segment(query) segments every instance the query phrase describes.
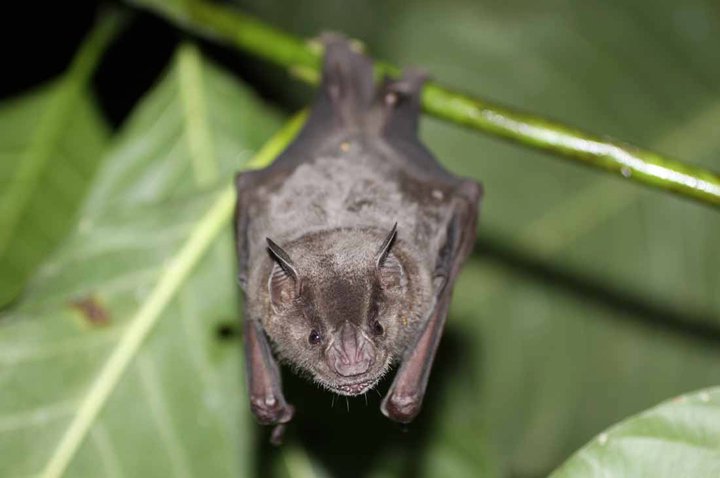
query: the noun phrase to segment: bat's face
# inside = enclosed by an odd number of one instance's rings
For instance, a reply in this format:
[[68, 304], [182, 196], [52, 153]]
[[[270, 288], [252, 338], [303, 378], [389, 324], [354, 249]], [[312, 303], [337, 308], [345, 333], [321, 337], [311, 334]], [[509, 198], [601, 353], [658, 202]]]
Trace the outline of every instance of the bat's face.
[[365, 393], [377, 383], [404, 347], [408, 321], [409, 305], [413, 299], [412, 275], [413, 267], [391, 251], [395, 230], [383, 240], [383, 236], [355, 231], [337, 231], [305, 239], [301, 242], [287, 246], [287, 253], [272, 242], [270, 249], [275, 261], [268, 283], [271, 306], [271, 317], [266, 328], [280, 356], [295, 367], [311, 375], [319, 384], [341, 395], [356, 395]]

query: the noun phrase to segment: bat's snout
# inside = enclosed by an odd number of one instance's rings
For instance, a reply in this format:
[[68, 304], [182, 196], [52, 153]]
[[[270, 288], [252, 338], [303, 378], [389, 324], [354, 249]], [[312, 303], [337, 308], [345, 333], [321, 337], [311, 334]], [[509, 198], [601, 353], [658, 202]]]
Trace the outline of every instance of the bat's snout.
[[347, 321], [341, 328], [338, 333], [339, 337], [328, 352], [328, 360], [330, 364], [338, 374], [344, 377], [350, 377], [360, 375], [366, 373], [371, 367], [375, 360], [374, 348], [367, 338], [366, 338], [359, 329]]

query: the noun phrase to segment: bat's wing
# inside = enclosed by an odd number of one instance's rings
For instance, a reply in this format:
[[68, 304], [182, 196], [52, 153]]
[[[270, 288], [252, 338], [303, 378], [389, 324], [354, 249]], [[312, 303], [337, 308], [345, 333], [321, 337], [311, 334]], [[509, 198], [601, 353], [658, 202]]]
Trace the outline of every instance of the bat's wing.
[[[280, 371], [258, 318], [249, 316], [249, 310], [246, 304], [244, 314], [243, 334], [247, 383], [251, 408], [260, 423], [278, 425], [274, 431], [272, 440], [279, 443], [282, 438], [283, 424], [290, 421], [294, 413], [294, 407], [286, 402], [282, 390]], [[236, 177], [237, 200], [235, 222], [236, 242], [239, 272], [238, 279], [241, 287], [245, 292], [249, 254], [248, 223], [251, 217], [253, 201], [258, 201], [253, 196], [254, 189], [266, 176], [266, 172], [261, 170], [242, 173]]]
[[445, 233], [445, 242], [439, 252], [435, 269], [436, 301], [427, 323], [415, 344], [404, 357], [391, 387], [381, 405], [382, 412], [391, 419], [404, 423], [411, 422], [420, 411], [435, 353], [440, 340], [450, 304], [452, 290], [461, 266], [472, 249], [475, 239], [479, 204], [482, 194], [482, 187], [474, 181], [464, 179], [458, 187], [453, 208], [453, 214]]
[[381, 135], [406, 163], [406, 167], [429, 188], [439, 185], [452, 185], [453, 194], [451, 218], [444, 232], [445, 238], [443, 246], [439, 250], [434, 272], [435, 303], [425, 327], [414, 344], [405, 355], [391, 387], [381, 405], [382, 412], [391, 419], [404, 423], [411, 422], [420, 411], [435, 354], [440, 340], [450, 304], [453, 287], [461, 266], [472, 249], [475, 240], [479, 206], [483, 192], [482, 185], [472, 180], [460, 179], [445, 170], [419, 140], [417, 131], [421, 107], [421, 91], [425, 77], [422, 73], [407, 69], [399, 80], [385, 82], [382, 92], [384, 105], [383, 109]]
[[236, 205], [234, 221], [234, 227], [236, 248], [238, 267], [238, 282], [242, 290], [245, 291], [248, 277], [248, 269], [250, 250], [250, 239], [248, 236], [249, 230], [248, 225], [252, 215], [252, 208], [254, 203], [258, 200], [255, 196], [255, 191], [259, 185], [263, 184], [267, 174], [266, 170], [255, 170], [238, 173], [235, 178], [236, 200]]

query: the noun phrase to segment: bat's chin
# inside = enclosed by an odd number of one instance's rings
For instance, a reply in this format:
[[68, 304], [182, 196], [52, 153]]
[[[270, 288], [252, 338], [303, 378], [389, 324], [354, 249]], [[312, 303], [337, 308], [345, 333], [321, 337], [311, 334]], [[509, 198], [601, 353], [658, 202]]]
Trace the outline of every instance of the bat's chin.
[[380, 379], [376, 377], [349, 383], [337, 383], [328, 387], [334, 392], [341, 395], [350, 396], [354, 396], [366, 393], [366, 392], [374, 387]]
[[389, 367], [389, 360], [386, 355], [385, 357], [379, 357], [372, 368], [364, 373], [352, 376], [343, 376], [332, 372], [327, 365], [325, 370], [313, 370], [312, 374], [316, 381], [328, 390], [337, 394], [347, 396], [355, 396], [363, 394], [375, 387], [382, 378]]

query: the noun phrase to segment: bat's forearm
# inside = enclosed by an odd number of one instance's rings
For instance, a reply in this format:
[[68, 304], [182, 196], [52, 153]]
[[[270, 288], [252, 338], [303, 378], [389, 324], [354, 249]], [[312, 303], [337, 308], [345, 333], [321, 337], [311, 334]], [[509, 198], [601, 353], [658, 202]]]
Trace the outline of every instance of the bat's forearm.
[[282, 387], [279, 369], [273, 357], [268, 343], [258, 323], [250, 318], [245, 318], [244, 335], [247, 378], [251, 410], [261, 424], [271, 425], [290, 422], [294, 413], [294, 407], [287, 403], [282, 392]]
[[381, 410], [384, 415], [393, 420], [402, 423], [410, 423], [420, 412], [436, 351], [439, 344], [448, 310], [449, 296], [437, 304], [425, 329], [420, 336], [415, 346], [402, 364], [396, 376], [390, 389], [381, 404]]

